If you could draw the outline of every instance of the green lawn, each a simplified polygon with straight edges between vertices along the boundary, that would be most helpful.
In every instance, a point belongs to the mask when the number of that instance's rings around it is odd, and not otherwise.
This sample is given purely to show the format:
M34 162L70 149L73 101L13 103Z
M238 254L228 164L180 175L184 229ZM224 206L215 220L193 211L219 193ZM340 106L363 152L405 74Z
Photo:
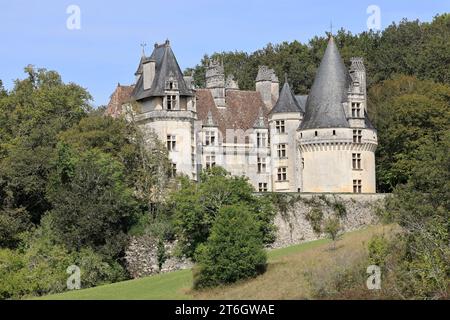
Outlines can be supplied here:
M117 300L126 299L131 300L162 299L177 300L194 299L191 292L192 278L192 271L189 269L132 280L91 288L42 297L38 299L57 300L80 300L84 299L109 300ZM307 253L314 249L321 251L330 240L322 239L280 249L275 249L268 252L269 264L278 264L275 262L290 260L289 255L294 258L300 254ZM348 241L352 241L354 237L371 231L372 227L348 233L344 237Z

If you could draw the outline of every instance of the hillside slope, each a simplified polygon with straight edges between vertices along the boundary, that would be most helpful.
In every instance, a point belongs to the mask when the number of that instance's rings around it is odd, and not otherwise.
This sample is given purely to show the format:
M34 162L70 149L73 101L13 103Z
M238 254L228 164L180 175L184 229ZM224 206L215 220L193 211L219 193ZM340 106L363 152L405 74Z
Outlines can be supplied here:
M43 297L43 299L60 299L64 300L93 299L172 299L180 300L185 299L305 299L310 298L306 274L317 267L325 267L342 263L343 259L348 262L364 253L367 243L374 234L390 232L391 228L383 226L375 226L345 234L337 244L337 250L330 250L331 246L329 240L318 240L280 249L269 251L269 264L267 272L257 278L228 286L197 292L191 290L192 278L192 270L184 270L87 289Z

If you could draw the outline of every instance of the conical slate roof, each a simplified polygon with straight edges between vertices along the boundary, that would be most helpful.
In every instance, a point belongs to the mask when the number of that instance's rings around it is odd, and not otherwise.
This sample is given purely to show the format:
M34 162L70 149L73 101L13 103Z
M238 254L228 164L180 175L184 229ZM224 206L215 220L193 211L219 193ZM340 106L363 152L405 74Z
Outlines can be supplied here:
M349 126L342 103L347 101L348 88L351 82L350 76L342 60L337 47L332 36L330 37L327 48L317 72L313 85L307 99L304 119L299 128L301 130L319 128L330 128L349 127Z
M287 81L285 81L278 100L273 108L270 112L271 114L276 113L281 113L298 112L303 113L303 111L291 89Z
M179 94L183 96L192 96L193 94L192 90L188 88L184 80L182 72L168 41L161 45L156 45L152 55L147 59L156 61L155 68L155 76L150 89L146 90L143 89L143 77L140 77L136 85L133 95L136 100L138 100L154 96L165 96L165 84L167 79L172 78L178 82L178 86Z

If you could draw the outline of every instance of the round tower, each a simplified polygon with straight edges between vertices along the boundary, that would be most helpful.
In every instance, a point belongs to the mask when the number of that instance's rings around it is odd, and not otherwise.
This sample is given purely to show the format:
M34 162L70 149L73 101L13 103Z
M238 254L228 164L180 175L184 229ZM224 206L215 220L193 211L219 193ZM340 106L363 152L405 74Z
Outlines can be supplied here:
M342 60L333 38L330 37L327 48L318 70L312 87L306 102L304 119L300 125L297 134L302 166L302 180L304 192L331 192L376 193L375 166L375 152L377 145L377 133L367 117L365 87L361 80L366 77L360 73L366 71L361 67L362 59L356 59L359 75L351 77Z

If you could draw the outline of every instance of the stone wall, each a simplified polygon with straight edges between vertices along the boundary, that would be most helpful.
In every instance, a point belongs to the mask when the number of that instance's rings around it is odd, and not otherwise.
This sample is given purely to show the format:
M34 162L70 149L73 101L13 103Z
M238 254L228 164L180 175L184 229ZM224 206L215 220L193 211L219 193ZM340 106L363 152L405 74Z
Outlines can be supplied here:
M317 235L313 230L311 224L306 217L313 208L317 208L323 212L323 220L332 215L336 215L336 210L334 204L338 203L345 207L345 213L341 219L341 224L344 232L352 231L377 222L376 210L384 205L384 199L388 194L325 194L321 195L317 194L283 194L289 203L287 211L278 213L274 221L278 228L277 235L277 239L272 246L274 248L279 248L324 237L324 234Z
M174 256L174 252L176 245L176 241L165 243L165 250L167 258L160 271L158 267L157 249L158 241L150 236L138 236L136 237L132 237L126 251L125 257L127 270L133 278L138 278L154 274L161 272L162 273L189 268L193 265L191 261L187 259L180 259Z
M271 248L280 248L324 237L324 234L318 235L314 232L311 224L306 217L313 208L317 208L323 212L323 220L332 215L336 214L336 205L345 207L345 214L341 217L342 229L346 232L358 229L377 222L375 211L383 205L386 194L306 194L290 193L288 194L278 194L289 204L284 212L280 212L276 215L275 222L278 228L277 239ZM157 246L158 241L149 236L140 236L131 238L125 257L127 269L133 278L137 278L161 272L168 272L192 267L192 262L187 259L176 258L174 253L176 242L165 243L165 250L168 257L160 272L158 269Z

